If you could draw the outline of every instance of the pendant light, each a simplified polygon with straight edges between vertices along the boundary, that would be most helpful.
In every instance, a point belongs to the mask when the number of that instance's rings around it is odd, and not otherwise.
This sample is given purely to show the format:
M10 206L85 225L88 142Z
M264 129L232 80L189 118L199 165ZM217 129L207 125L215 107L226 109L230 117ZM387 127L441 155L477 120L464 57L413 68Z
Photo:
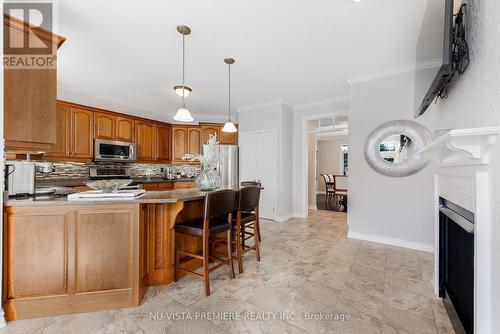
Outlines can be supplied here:
M182 36L182 86L174 86L174 90L182 99L182 106L176 113L173 118L175 121L184 122L191 122L194 120L190 112L187 108L185 103L185 99L189 94L193 90L185 85L185 36L191 33L190 27L183 25L178 25L177 30Z
M221 131L231 133L237 132L237 130L235 126L231 121L231 72L230 68L232 64L236 61L232 58L227 58L223 61L228 65L228 78L229 76L228 85L228 122L226 122L224 126L221 130Z

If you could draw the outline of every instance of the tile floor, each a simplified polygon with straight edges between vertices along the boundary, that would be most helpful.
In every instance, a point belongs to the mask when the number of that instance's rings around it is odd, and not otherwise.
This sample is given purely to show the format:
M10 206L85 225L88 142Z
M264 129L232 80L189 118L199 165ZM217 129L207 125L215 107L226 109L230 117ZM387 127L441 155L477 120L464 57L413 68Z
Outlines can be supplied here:
M245 273L230 280L223 267L212 274L212 295L205 299L201 282L193 278L185 278L175 284L150 288L141 306L136 308L35 319L10 322L0 333L42 333L46 334L59 333L77 334L82 333L357 333L454 333L453 329L441 301L434 296L432 285L433 254L347 239L346 213L323 211L311 211L309 219L293 219L283 223L262 221L262 261L257 265L253 253L247 253L245 259ZM196 318L206 310L214 315L234 316L239 315L245 318L236 320ZM325 314L350 316L348 321L317 319ZM282 318L263 320L258 318L271 314L266 312L281 312ZM315 319L305 320L306 312ZM172 319L174 315L188 320ZM158 319L152 321L152 315Z

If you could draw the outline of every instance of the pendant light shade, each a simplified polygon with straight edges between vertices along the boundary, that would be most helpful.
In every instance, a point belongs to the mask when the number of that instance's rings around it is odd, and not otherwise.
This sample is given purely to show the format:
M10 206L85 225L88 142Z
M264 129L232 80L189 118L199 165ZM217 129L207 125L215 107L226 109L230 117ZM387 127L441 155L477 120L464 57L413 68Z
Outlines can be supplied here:
M175 121L184 122L193 122L194 120L190 112L186 107L185 98L192 92L191 88L185 86L185 36L191 33L190 27L183 25L178 25L177 30L182 36L182 85L175 86L174 90L182 99L182 106L176 113L173 118Z
M175 86L174 89L175 93L180 97L188 97L192 91L192 89L187 86L183 86L179 85L180 86Z
M232 64L236 61L232 58L227 58L223 61L228 65L228 122L226 122L224 126L221 130L223 132L233 133L237 132L237 128L235 127L234 123L231 122L231 68L230 68Z
M235 126L232 122L228 121L230 122L226 122L224 126L221 130L221 131L231 133L237 132L237 130Z
M189 110L184 107L182 107L177 111L173 118L175 121L184 122L190 122L194 121L194 120Z

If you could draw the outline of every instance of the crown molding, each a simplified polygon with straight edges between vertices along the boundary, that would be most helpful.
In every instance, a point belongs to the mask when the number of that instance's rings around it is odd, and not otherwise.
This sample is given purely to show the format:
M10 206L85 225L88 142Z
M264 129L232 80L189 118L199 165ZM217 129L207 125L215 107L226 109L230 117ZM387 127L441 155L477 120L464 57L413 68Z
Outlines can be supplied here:
M357 84L373 80L392 76L409 72L413 71L420 70L428 69L438 67L442 65L442 59L438 58L439 59L433 59L416 63L412 63L394 67L380 71L346 79L345 81L351 86Z
M350 95L344 95L346 96L342 96L330 98L322 100L316 101L300 104L295 105L293 108L294 111L302 110L311 108L334 104L342 102L350 102Z
M270 101L259 104L256 104L243 107L239 107L236 109L237 113L241 113L250 111L267 107L271 107L285 104L283 99L278 99Z

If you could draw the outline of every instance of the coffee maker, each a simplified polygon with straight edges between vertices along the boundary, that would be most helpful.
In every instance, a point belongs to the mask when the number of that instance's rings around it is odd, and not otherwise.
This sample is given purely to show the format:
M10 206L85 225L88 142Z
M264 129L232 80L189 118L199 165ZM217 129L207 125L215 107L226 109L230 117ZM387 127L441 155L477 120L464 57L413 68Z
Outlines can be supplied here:
M27 196L35 194L35 183L36 167L34 162L30 161L7 161L5 165L5 190L8 191L9 196Z
M14 161L6 161L5 168L5 190L7 191L9 196L29 196L37 194L36 187L36 172L38 171L42 173L50 173L52 170L52 162L44 162L22 161L12 160Z

